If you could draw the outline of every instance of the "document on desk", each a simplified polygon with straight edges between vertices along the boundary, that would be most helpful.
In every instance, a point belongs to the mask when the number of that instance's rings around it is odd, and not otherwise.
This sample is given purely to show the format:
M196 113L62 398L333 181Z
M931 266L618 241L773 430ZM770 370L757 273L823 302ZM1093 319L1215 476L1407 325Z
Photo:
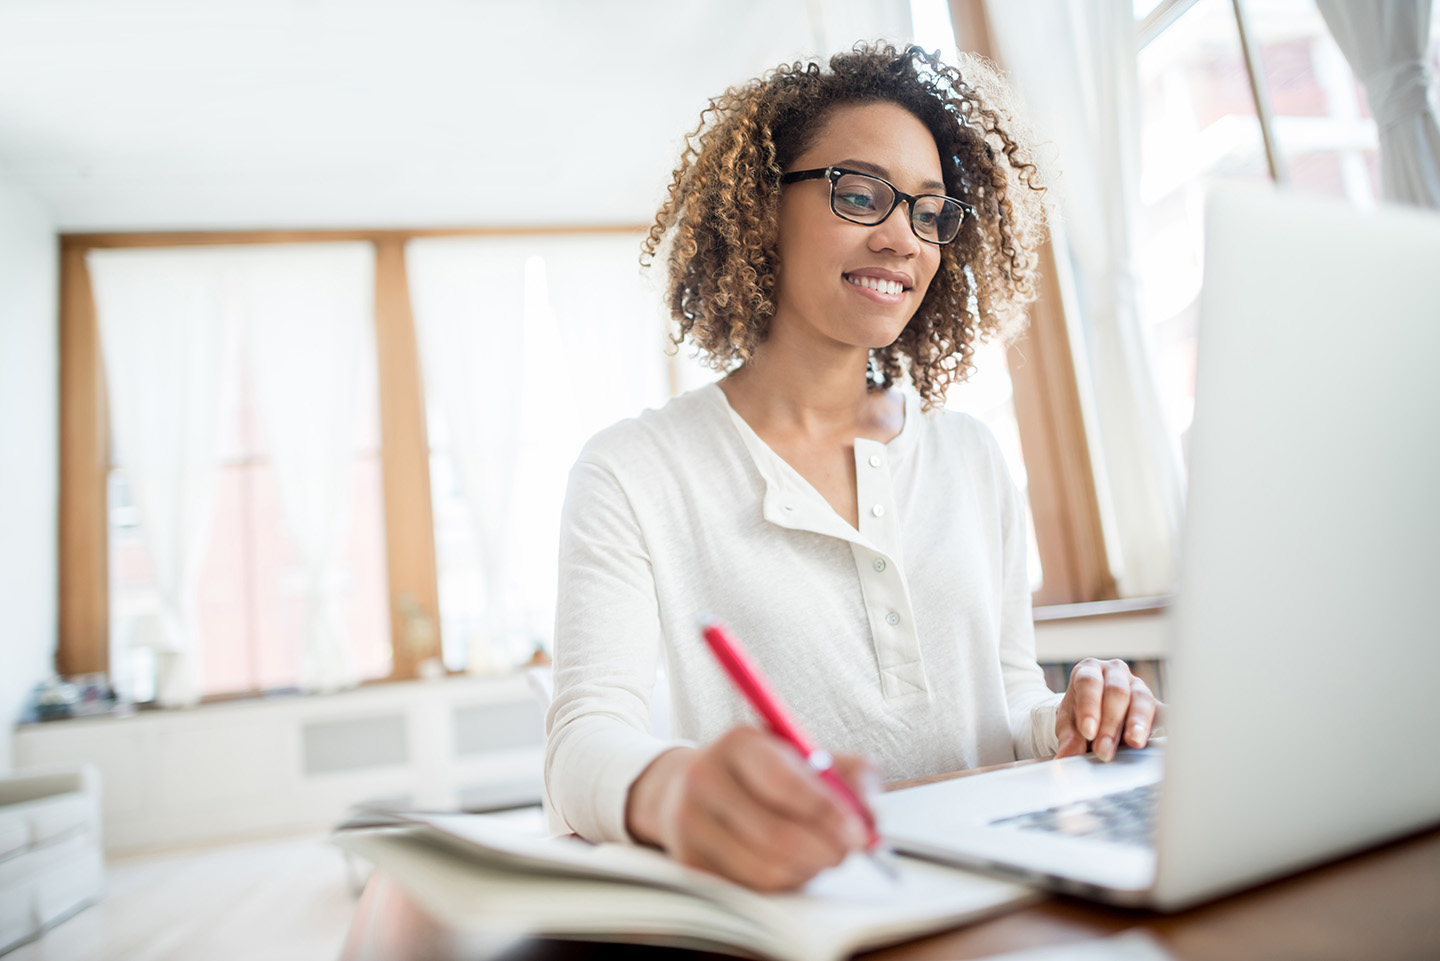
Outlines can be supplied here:
M396 815L394 826L338 830L333 839L338 845L376 864L436 919L472 935L524 935L564 939L666 944L744 953L782 961L837 961L854 953L960 925L1029 903L1042 895L1029 887L907 857L896 858L897 880L886 876L864 857L854 856L795 893L763 895L701 871L684 867L658 852L630 845L593 844L574 838L534 838L481 814Z

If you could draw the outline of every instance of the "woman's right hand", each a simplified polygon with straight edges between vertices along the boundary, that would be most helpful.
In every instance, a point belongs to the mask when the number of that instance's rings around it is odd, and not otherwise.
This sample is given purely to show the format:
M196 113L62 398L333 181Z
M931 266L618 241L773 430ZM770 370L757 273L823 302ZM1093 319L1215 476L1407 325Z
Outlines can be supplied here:
M787 743L755 727L737 727L705 748L677 748L660 755L632 784L626 807L627 827L637 840L660 847L683 864L705 869L760 891L788 890L798 887L826 868L836 866L851 852L865 848L868 834L864 822ZM879 782L878 774L866 759L837 754L834 768L862 801Z

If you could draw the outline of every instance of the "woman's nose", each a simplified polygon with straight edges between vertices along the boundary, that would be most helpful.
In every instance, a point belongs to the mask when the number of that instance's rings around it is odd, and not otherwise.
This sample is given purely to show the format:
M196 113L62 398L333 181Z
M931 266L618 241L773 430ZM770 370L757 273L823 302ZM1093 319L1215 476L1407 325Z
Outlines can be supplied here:
M887 249L907 257L918 255L921 242L911 226L909 201L901 201L892 210L887 218L873 228L871 236L871 248L876 251Z

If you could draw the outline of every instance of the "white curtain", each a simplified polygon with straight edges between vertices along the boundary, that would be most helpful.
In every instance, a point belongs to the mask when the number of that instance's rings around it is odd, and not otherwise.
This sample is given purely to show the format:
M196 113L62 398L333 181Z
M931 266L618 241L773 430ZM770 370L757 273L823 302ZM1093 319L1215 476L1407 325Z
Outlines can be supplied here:
M427 395L444 420L431 435L445 437L479 548L485 604L485 623L465 641L465 664L477 673L512 666L515 644L507 550L521 430L523 367L525 360L525 254L513 245L492 239L418 239L406 245L406 263Z
M1383 199L1416 206L1440 209L1440 117L1437 113L1436 77L1426 58L1432 13L1432 0L1316 0L1320 11L1356 76L1362 81L1378 127Z
M207 549L214 510L221 371L229 309L229 289L211 251L114 250L87 254L106 370L115 454L141 516L144 539L158 593L158 613L135 634L133 643L153 646L157 658L156 700L165 707L194 704L202 694L203 646L196 630L196 586Z
M988 0L986 8L993 30L997 56L1026 104L1040 141L1053 145L1054 157L1045 170L1058 195L1062 220L1054 232L1058 259L1073 268L1073 325L1079 329L1077 360L1094 407L1087 420L1113 570L1123 596L1160 594L1174 587L1185 488L1178 444L1165 426L1137 308L1133 259L1139 197L1139 101L1133 4L1127 0L1037 0L1021 3Z
M367 243L260 246L234 254L239 303L243 305L249 374L256 407L278 489L286 529L299 556L302 572L289 588L302 597L305 611L298 684L306 692L329 692L353 686L360 680L339 604L348 582L341 561L350 529L352 474L361 414L374 409L360 401L361 373L373 350L374 247Z
M292 589L305 604L305 627L300 653L300 686L306 691L331 691L358 681L336 600L345 583L337 562L348 532L350 476L360 409L357 387L372 341L374 253L368 243L157 250L98 251L88 254L103 344L118 457L137 503L159 595L157 623L140 626L134 643L153 645L158 652L156 700L169 707L196 703L203 691L203 645L195 623L196 590L215 512L218 425L225 349L238 339L248 344L248 370L287 529L302 564Z
M407 264L427 392L441 418L433 421L432 440L444 439L455 467L481 555L484 602L483 624L466 642L470 669L480 671L509 666L528 654L534 642L547 643L553 625L559 517L569 469L587 437L616 421L663 402L669 394L661 296L642 275L638 263L640 234L556 238L424 239L407 244ZM451 580L441 557L442 608L462 606L448 592L466 589Z
M619 234L549 240L535 249L547 265L548 293L568 371L572 441L576 448L598 430L664 401L668 396L666 310L663 303L664 263L657 263L651 272L643 271L639 263L641 235Z

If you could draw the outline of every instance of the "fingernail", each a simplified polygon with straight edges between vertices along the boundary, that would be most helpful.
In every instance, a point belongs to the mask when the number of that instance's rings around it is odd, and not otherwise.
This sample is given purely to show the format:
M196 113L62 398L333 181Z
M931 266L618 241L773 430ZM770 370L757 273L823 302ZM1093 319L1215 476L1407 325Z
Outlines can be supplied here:
M1095 745L1095 754L1103 761L1109 761L1113 759L1115 752L1115 744L1112 738L1106 737L1098 740Z
M847 846L852 849L864 848L868 843L869 835L863 823L857 818L852 817L847 819L845 838Z
M1081 735L1088 741L1093 740L1096 734L1098 727L1098 722L1093 718L1087 718L1081 721L1080 729Z
M1139 747L1144 745L1146 741L1146 727L1143 721L1137 721L1131 727L1130 739L1133 746Z

